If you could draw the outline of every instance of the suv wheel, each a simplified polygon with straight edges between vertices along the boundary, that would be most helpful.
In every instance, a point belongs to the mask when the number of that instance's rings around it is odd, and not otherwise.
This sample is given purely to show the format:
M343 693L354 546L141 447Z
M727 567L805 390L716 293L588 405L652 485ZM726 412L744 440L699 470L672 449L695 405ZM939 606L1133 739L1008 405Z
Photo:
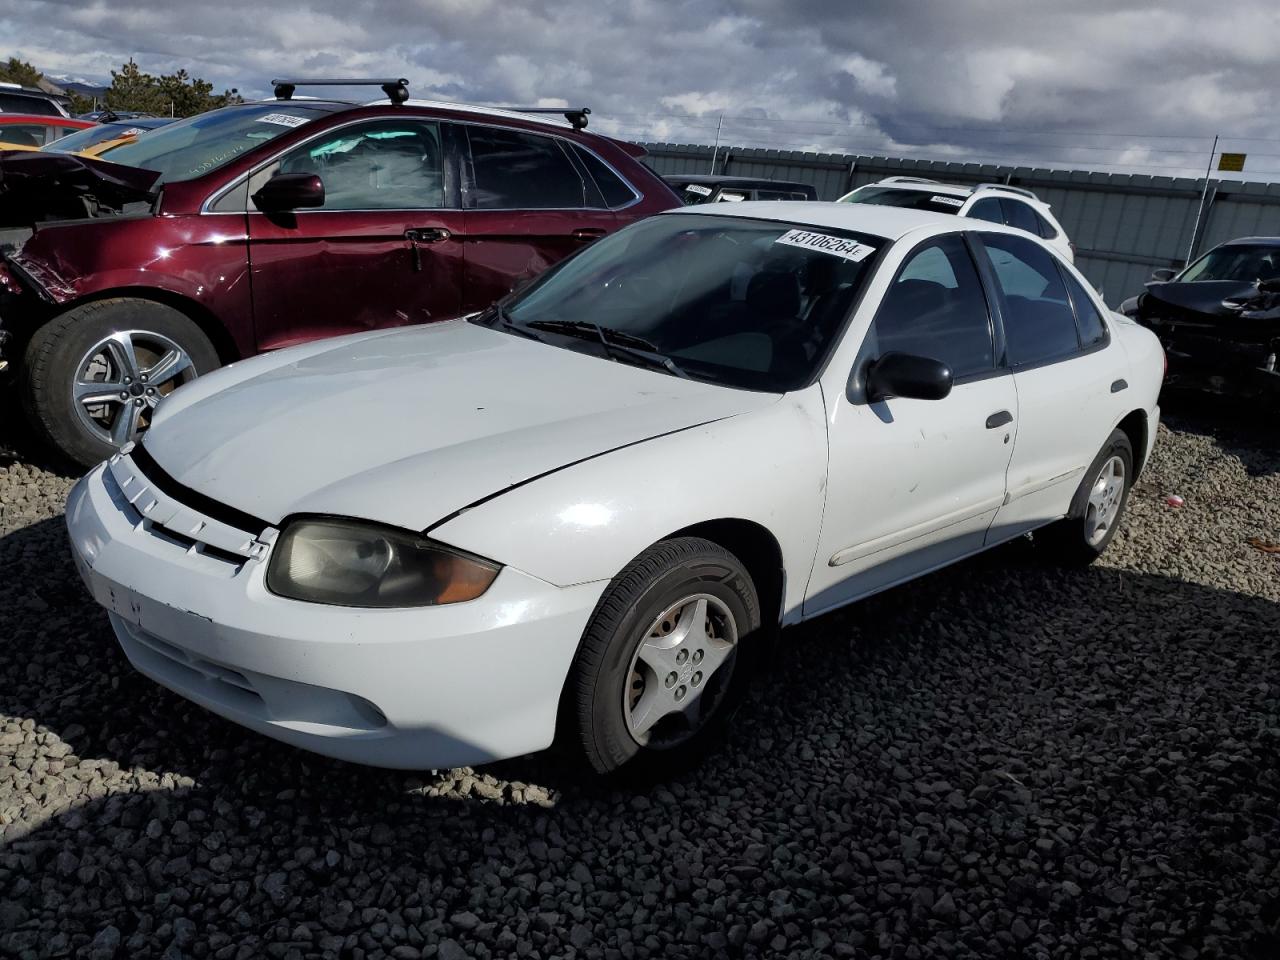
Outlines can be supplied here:
M167 305L139 299L110 299L84 304L59 315L35 332L24 356L23 403L34 426L57 451L85 467L101 461L146 429L158 400L182 384L221 365L210 339L187 316Z
M575 659L567 691L578 742L590 765L599 773L613 773L625 765L629 774L663 776L697 759L715 741L745 689L754 655L758 652L761 615L756 589L747 571L734 555L708 540L689 537L663 541L647 549L616 577L598 604Z

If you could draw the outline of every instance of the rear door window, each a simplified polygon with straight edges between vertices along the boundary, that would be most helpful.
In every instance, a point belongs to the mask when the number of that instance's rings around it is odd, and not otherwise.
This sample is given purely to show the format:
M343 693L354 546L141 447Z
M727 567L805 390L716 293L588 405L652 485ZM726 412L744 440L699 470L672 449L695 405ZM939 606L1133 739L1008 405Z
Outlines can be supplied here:
M945 362L956 379L987 373L994 367L993 341L987 301L969 251L961 236L949 235L929 242L910 255L880 305L874 323L878 355L893 351L928 357Z
M0 126L0 141L10 144L33 147L38 147L42 146L51 139L49 134L57 129L43 124L8 124Z
M1026 204L1019 201L1003 198L999 201L1004 209L1005 221L1008 225L1021 229L1038 236L1040 235L1040 229L1036 214L1032 208Z
M1009 363L1013 366L1024 366L1064 359L1078 352L1080 348L1075 316L1063 277L1053 256L1035 241L1015 235L983 233L981 237L1005 299L1004 322Z
M987 198L978 201L972 206L966 215L971 218L1001 224L1005 222L1002 208L998 199L994 198Z
M587 206L587 196L583 180L558 139L524 132L472 125L466 128L470 147L473 182L468 191L469 206L480 209L581 209Z

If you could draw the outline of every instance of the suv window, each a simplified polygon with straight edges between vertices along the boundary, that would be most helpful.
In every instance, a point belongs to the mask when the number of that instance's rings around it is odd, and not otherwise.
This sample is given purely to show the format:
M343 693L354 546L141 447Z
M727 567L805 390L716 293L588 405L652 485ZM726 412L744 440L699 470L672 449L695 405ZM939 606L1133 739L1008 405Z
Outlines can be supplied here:
M1039 363L1072 355L1080 349L1074 313L1060 271L1052 255L1035 241L1014 235L983 233L981 237L1005 297L1004 322L1009 363L1014 366Z
M1037 211L1032 210L1033 214L1039 228L1039 235L1045 239L1055 239L1058 235L1057 229L1043 216Z
M894 351L929 357L947 363L956 379L989 371L994 367L994 353L988 307L979 277L965 243L960 235L949 235L932 241L912 254L901 269L878 309L873 326L878 354Z
M62 116L55 104L47 98L11 93L0 92L0 112L21 113L44 116Z
M574 150L602 195L605 205L611 208L623 206L636 199L636 193L628 184L603 161L591 151L575 144Z
M970 209L966 215L967 217L1001 224L1005 223L1004 214L998 198L986 198L976 202Z
M1080 341L1085 348L1104 342L1107 337L1107 331L1099 311L1093 299L1070 271L1064 268L1060 268L1064 280L1074 306Z
M1006 198L1002 198L1000 202L1003 207L1007 224L1013 227L1024 230L1035 235L1040 236L1040 231L1035 212L1030 206L1019 201Z
M267 172L317 174L325 186L324 211L438 208L444 206L443 165L439 125L430 121L404 120L392 122L375 122L347 127L316 139L287 154ZM265 179L259 173L250 188L251 195Z
M470 145L474 182L470 194L470 205L480 209L548 209L583 208L587 206L585 188L581 177L557 139L523 132L469 125L467 132Z

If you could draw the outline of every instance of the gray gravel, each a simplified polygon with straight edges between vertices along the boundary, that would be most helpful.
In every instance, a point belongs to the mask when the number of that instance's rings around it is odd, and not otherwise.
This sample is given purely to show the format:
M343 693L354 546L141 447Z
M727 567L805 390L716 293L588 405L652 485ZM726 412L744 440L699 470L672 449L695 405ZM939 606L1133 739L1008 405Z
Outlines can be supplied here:
M1280 957L1280 557L1248 545L1248 537L1280 542L1280 463L1274 425L1261 421L1237 436L1216 435L1197 419L1163 432L1155 461L1134 494L1127 522L1102 563L1083 573L1051 569L1022 541L795 631L722 752L696 772L640 794L592 782L552 756L416 777L327 762L243 732L135 676L116 647L101 613L86 600L69 560L59 513L69 480L23 463L0 460L0 955L27 957L645 957ZM1169 492L1186 497L1182 510L1164 504Z

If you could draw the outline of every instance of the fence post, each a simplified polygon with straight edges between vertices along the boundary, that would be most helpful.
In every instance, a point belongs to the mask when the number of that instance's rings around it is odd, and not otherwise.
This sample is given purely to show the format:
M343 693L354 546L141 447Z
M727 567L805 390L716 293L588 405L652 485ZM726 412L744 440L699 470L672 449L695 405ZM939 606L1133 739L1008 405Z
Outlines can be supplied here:
M1184 266L1191 262L1201 235L1201 225L1209 192L1209 184L1212 171L1214 157L1216 156L1219 136L1215 136L1206 170L1204 185L1186 260Z

